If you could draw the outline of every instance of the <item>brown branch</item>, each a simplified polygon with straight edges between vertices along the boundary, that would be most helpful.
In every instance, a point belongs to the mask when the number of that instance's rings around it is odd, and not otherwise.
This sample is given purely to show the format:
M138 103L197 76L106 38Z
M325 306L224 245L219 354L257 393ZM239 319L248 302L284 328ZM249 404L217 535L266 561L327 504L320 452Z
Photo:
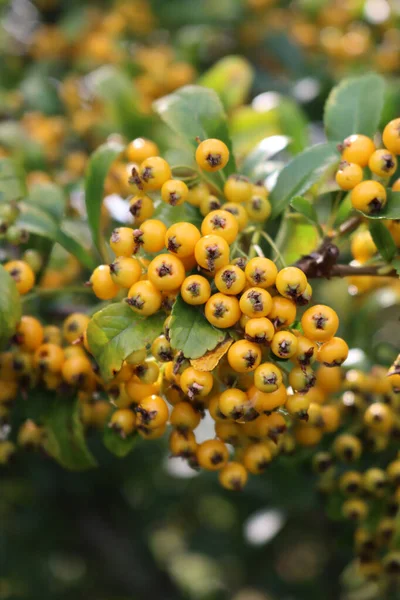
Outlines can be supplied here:
M330 275L333 277L360 276L368 276L391 277L399 277L395 269L391 269L390 271L386 272L382 272L385 268L385 266L379 265L380 266L374 265L364 266L358 267L349 265L341 264L337 264L332 267Z

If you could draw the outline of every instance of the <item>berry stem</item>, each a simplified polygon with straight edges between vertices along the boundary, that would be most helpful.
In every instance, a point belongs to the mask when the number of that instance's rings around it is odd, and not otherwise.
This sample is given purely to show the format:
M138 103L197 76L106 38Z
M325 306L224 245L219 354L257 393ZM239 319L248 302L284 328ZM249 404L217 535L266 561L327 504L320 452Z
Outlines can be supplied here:
M268 233L262 230L261 234L274 251L276 256L275 256L273 260L274 262L278 260L280 261L282 269L283 268L287 266L287 265L285 260L278 246L277 245Z

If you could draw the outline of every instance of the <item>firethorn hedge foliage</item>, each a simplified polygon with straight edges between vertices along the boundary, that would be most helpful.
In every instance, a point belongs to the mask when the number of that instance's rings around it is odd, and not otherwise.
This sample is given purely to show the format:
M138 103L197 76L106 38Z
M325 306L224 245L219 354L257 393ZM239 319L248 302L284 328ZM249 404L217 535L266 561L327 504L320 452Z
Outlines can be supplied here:
M5 87L0 136L0 468L9 478L30 452L36 461L101 479L111 464L136 465L134 483L155 472L145 494L154 499L165 483L165 469L214 487L213 497L236 507L257 509L276 493L275 505L288 514L307 497L313 513L320 495L331 536L348 541L344 574L328 599L346 589L344 598L397 598L400 593L400 375L399 316L400 294L400 117L392 77L398 69L399 42L391 12L380 28L368 5L355 24L356 8L340 2L281 4L264 0L224 3L218 8L221 38L205 23L203 46L196 31L176 29L177 47L150 36L160 23L173 30L172 19L202 20L197 3L134 1L109 6L57 7L58 3L37 2L47 19L18 47L18 69L9 58L0 68L14 84ZM274 57L301 87L316 71L319 84L311 105L299 108L299 92L288 98L286 80L274 75L267 84L262 75L261 47L267 62ZM285 560L275 568L287 585L282 596L291 592L291 585L306 580ZM184 566L168 573L185 590ZM210 583L210 594L188 592L190 598L221 598ZM168 521L168 509L151 500L151 509ZM7 584L4 598L14 597L14 575ZM225 40L230 52L240 52L249 58L217 50ZM15 9L4 16L9 32ZM54 60L61 75L54 85ZM306 114L311 112L315 123L309 128ZM208 564L203 579L213 580ZM362 67L373 63L376 73ZM32 71L32 60L43 66Z

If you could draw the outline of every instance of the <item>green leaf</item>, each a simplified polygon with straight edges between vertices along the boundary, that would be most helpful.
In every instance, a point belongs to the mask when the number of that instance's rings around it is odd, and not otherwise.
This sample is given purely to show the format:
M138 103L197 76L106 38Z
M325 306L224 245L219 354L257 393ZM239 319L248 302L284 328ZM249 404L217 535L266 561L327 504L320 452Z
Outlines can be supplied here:
M23 172L11 158L0 158L0 202L8 202L18 200L24 197L26 193L26 189Z
M331 91L325 106L324 121L326 133L329 140L336 141L342 141L351 134L362 134L372 137L377 131L384 102L385 90L385 82L381 76L372 73L358 77L345 79Z
M1 292L0 297L0 348L4 347L15 332L18 324L21 318L21 299L13 279L9 273L0 265L0 288Z
M27 204L31 204L45 211L49 215L54 218L57 222L61 221L64 215L66 206L66 198L63 189L59 186L50 182L42 183L35 184L30 188L28 196L25 201Z
M400 258L397 258L392 261L392 265L398 275L400 276Z
M385 261L390 262L396 256L397 252L397 248L395 243L389 231L384 224L376 220L369 223L369 229L374 242L377 247L380 254Z
M144 318L136 315L125 302L111 304L93 315L88 327L88 342L92 353L98 364L103 377L107 380L111 380L120 369L124 360L133 352L142 348L153 341L162 332L165 315L160 313Z
M223 104L227 110L243 105L248 97L253 80L254 74L253 68L249 62L244 58L240 56L226 56L218 61L207 71L202 75L198 82L202 86L215 90L221 99Z
M124 438L114 429L112 427L106 426L104 431L103 438L103 442L106 448L112 453L118 457L122 458L126 456L130 452L131 452L136 443L137 439L137 435L130 435Z
M226 338L226 332L213 327L206 319L201 308L186 304L179 294L172 310L172 317L170 327L170 332L171 346L178 351L182 351L185 357L189 359L195 359L204 356L207 352L212 350Z
M289 149L291 153L296 154L300 153L309 145L308 122L306 117L296 102L286 98L282 98L279 103L277 109L280 128L282 133L290 138Z
M400 219L400 192L396 192L390 189L387 189L387 201L384 207L379 213L371 215L360 211L363 215L369 219L376 220L383 219L387 219L396 220Z
M70 398L64 396L55 400L44 418L44 423L46 430L46 439L45 448L49 455L53 457L60 465L67 469L75 471L82 471L97 466L96 460L89 450L86 444L83 425L80 417L80 405L79 401L71 401Z
M71 236L64 232L58 223L43 210L35 206L25 202L20 202L19 205L21 212L17 222L19 226L27 230L29 233L37 235L59 243L63 248L75 256L79 260L81 264L91 270L95 268L96 264L88 249L84 247L76 240Z
M321 236L324 234L318 220L318 216L314 207L307 199L301 196L297 196L291 200L290 204L295 210L306 218L310 222L316 226Z
M198 208L193 206L186 202L179 206L173 207L164 202L160 201L155 210L154 217L160 220L168 227L178 222L189 222L199 228L200 228L203 218Z
M123 150L123 146L116 142L107 142L97 148L91 156L86 172L85 187L85 199L88 221L91 231L94 244L101 253L103 251L100 228L100 220L101 210L104 194L104 184L109 170L112 163Z
M196 140L197 136L202 140L209 138L216 138L221 140L228 146L230 153L229 161L223 171L228 176L236 171L235 161L232 151L232 146L228 131L227 118L221 101L215 91L201 86L190 85L183 87L177 91L154 102L153 107L165 123L190 147L194 153L198 145ZM206 175L214 181L218 173Z
M274 135L265 138L260 142L257 145L246 157L239 171L253 180L257 180L258 174L261 168L274 156L285 149L288 145L290 141L287 136L278 135Z
M272 207L272 217L274 218L284 211L290 202L295 196L302 195L316 183L325 173L329 168L334 166L339 160L339 154L335 143L322 143L314 146L306 150L291 160L280 172L275 185L269 197Z

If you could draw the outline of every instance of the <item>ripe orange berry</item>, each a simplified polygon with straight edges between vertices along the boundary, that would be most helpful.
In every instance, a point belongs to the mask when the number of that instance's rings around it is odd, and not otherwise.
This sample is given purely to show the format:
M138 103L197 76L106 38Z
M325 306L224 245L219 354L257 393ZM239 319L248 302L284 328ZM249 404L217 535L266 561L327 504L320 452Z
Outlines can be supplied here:
M221 414L230 419L237 420L245 418L249 414L252 409L252 404L245 392L236 388L230 388L220 394L218 400L218 407Z
M284 327L288 327L294 322L296 318L296 314L297 310L296 305L293 301L278 295L271 298L272 304L271 308L268 314L268 317L271 321L276 329Z
M245 340L238 340L230 346L227 357L230 365L235 372L242 373L253 371L257 368L261 360L261 351L259 346L252 342Z
M135 224L139 224L152 217L154 213L154 204L152 200L149 196L145 195L141 195L139 196L134 196L130 201L129 211L133 217Z
M220 470L219 475L219 481L222 486L226 489L236 491L241 491L245 486L247 482L248 476L246 469L241 463L237 462L229 462Z
M385 127L382 136L383 142L387 149L397 155L400 155L400 117L389 122Z
M218 235L206 235L197 242L195 246L195 257L199 266L210 271L214 271L221 268L229 263L229 246L225 239Z
M272 392L265 393L260 390L254 385L249 388L247 392L248 398L252 402L253 406L258 413L264 413L268 414L281 406L285 405L287 398L287 392L285 386L282 384L278 389Z
M9 273L14 280L18 291L22 296L31 290L35 283L35 275L31 267L26 262L19 260L15 260L7 262L3 265L5 270Z
M290 358L296 354L297 348L297 337L288 331L278 331L274 336L271 343L271 349L274 354L280 358L286 359Z
M244 273L238 266L232 265L227 265L217 271L214 280L217 289L221 292L228 295L237 295L242 291L246 283L246 278Z
M397 161L396 157L393 153L388 150L383 149L379 149L374 152L370 157L368 165L370 169L373 173L379 177L383 178L387 178L392 176L395 172L397 168Z
M87 315L80 313L73 313L64 320L63 326L63 336L66 341L71 344L83 335L89 323L90 319Z
M140 263L136 258L120 256L116 258L112 264L110 264L110 272L111 278L116 285L123 288L129 288L141 278L142 274L142 269Z
M249 445L245 450L243 456L243 463L246 469L251 473L255 475L262 474L268 466L272 459L271 451L268 446L265 442L261 442Z
M167 405L163 398L157 395L153 394L142 399L136 409L137 413L137 422L138 426L142 426L149 429L153 429L161 427L168 421L169 413Z
M259 365L256 369L254 375L254 384L256 388L262 392L266 393L270 393L275 391L281 386L282 382L282 374L278 366L271 362L267 362Z
M363 180L363 170L358 164L354 163L350 163L344 160L339 163L338 171L336 173L336 181L340 188L344 190L350 190L352 189Z
M225 167L229 160L229 150L225 143L217 139L210 138L210 139L205 140L199 144L196 150L195 157L197 163L200 168L206 171L211 172L217 171Z
M193 305L205 304L211 296L211 287L207 279L199 275L191 275L186 277L181 286L181 296L186 303Z
M201 232L203 236L214 234L224 238L230 246L235 240L238 233L238 223L236 218L229 212L222 209L220 210L215 210L206 215L201 226Z
M307 278L303 271L302 271L296 267L287 267L278 272L275 284L278 291L283 296L290 299L294 299L302 293L304 292L307 286Z
M324 342L330 340L336 333L339 326L339 320L335 311L329 307L324 305L316 305L306 310L301 319L301 324L306 337L313 341L320 342Z
M112 415L110 421L109 426L117 432L120 436L124 438L129 435L134 431L136 423L136 417L134 412L128 408L116 410Z
M143 280L134 284L130 289L128 293L127 303L133 311L144 316L148 316L154 314L161 308L162 298L160 291L155 287L151 281Z
M163 183L161 190L161 197L164 202L172 206L178 206L184 203L187 197L189 191L187 185L183 181L170 179Z
M265 317L259 318L249 318L245 325L245 338L252 342L259 344L265 344L271 342L275 333L274 327L272 323L269 319Z
M141 224L139 229L133 231L134 245L134 252L136 253L141 247L145 252L154 253L161 251L164 247L164 242L167 229L164 223L157 219L148 219Z
M353 208L357 209L370 215L378 214L384 207L386 205L387 197L386 191L382 184L376 181L369 180L367 181L363 181L354 188L351 193L351 200Z
M205 316L210 323L216 327L221 328L228 328L233 326L240 319L240 310L239 303L236 297L227 295L220 293L216 293L210 297L205 306Z
M226 445L220 440L207 440L198 446L196 454L197 460L200 467L210 471L215 471L221 469L228 462L229 454Z
M171 170L169 165L165 160L158 156L154 156L146 159L141 163L139 171L140 178L143 183L144 189L152 191L161 189L164 183L172 178Z
M253 194L249 200L245 204L245 208L247 213L250 220L257 222L262 222L268 219L271 213L272 209L271 205L267 197L262 195L257 194Z
M318 361L329 367L336 367L341 365L346 359L348 355L349 349L347 343L342 339L337 337L333 337L332 339L326 342L319 348L318 355Z
M165 246L168 250L170 252L174 254L180 258L192 256L194 253L195 247L201 236L199 230L195 226L190 223L184 222L178 222L167 229L165 236Z
M240 308L243 313L250 318L265 317L270 311L272 307L272 302L271 295L265 289L257 287L251 287L243 293L240 299Z
M28 315L23 315L17 328L15 339L20 348L29 352L33 352L43 343L44 331L40 321L33 317Z
M139 164L148 158L158 156L159 152L158 146L152 141L145 138L136 138L129 143L126 149L126 156L128 161Z
M129 257L133 255L135 242L134 241L134 232L132 228L124 227L120 227L113 230L110 240L110 246L113 251L117 257L122 256Z
M114 282L111 276L110 267L109 265L99 265L93 272L89 280L93 291L97 298L104 300L109 300L115 297L119 291L119 287Z
M251 183L247 177L241 175L233 174L235 175L230 175L224 185L224 194L228 202L237 203L244 203L248 201L251 197L253 193L253 187Z
M185 278L185 269L181 261L176 256L169 254L160 254L153 259L149 265L147 273L149 279L158 290L169 291L179 289Z
M375 150L375 146L372 140L367 136L358 134L354 134L345 139L342 145L342 159L350 163L354 163L362 167L366 167L370 157Z
M276 265L269 258L255 257L248 262L245 268L245 273L247 280L251 286L254 286L262 288L266 288L271 287L275 283L278 272Z

